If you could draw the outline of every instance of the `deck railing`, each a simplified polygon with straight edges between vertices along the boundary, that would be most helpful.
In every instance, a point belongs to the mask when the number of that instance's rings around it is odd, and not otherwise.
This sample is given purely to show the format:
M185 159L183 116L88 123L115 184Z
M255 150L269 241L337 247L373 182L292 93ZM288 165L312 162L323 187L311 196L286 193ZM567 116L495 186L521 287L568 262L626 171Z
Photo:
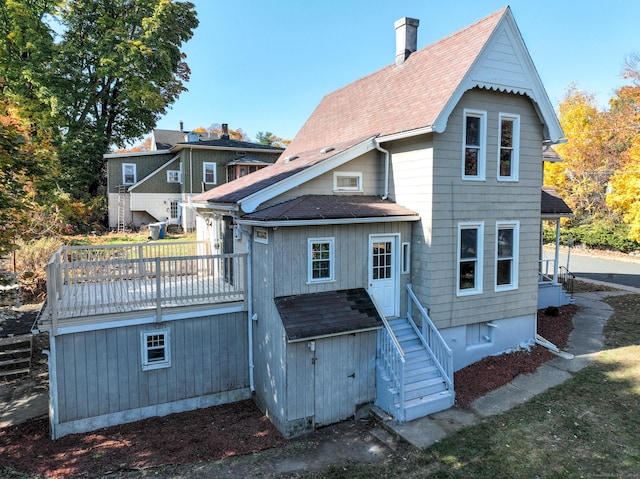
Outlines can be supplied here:
M407 318L423 344L430 353L436 365L446 381L448 388L452 391L454 390L453 379L453 357L452 352L430 318L428 313L419 301L414 293L410 284L407 285L408 299ZM420 316L421 332L418 328L418 324L413 317L413 311L417 311Z
M208 242L177 242L134 245L62 247L53 255L47 267L47 311L52 320L154 309L160 322L163 312L163 308L235 301L243 301L246 288L246 254L210 255Z

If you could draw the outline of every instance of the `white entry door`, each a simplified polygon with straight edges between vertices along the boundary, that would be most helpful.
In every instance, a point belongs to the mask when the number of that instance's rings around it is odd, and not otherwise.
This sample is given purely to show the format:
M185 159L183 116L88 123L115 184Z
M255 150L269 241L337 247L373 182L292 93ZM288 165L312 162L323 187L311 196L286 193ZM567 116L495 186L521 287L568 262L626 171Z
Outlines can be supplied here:
M397 258L398 252L398 237L395 235L370 235L369 240L369 291L375 298L385 316L390 317L398 316L399 312L399 285L398 262Z

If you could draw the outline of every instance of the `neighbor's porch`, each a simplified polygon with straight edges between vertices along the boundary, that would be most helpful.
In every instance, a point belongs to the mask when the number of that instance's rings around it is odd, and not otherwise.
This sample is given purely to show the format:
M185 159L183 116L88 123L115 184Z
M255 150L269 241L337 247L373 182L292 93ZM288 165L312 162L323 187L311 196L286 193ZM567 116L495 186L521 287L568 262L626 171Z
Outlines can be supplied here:
M212 255L209 241L179 242L133 244L102 246L64 246L54 253L47 266L47 302L40 323L56 334L60 326L106 320L115 322L143 314L155 316L159 323L167 314L176 312L178 308L197 308L209 305L245 302L247 267L246 254Z

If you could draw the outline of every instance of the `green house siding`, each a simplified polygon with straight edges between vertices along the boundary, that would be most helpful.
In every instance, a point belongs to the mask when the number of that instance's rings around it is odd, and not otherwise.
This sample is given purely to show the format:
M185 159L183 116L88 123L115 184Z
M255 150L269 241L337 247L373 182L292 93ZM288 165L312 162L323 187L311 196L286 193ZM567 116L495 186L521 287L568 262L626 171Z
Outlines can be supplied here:
M160 154L156 155L148 154L136 155L108 158L107 166L108 184L108 190L111 194L117 192L117 187L123 184L123 164L136 164L136 181L140 181L167 162L175 155L169 154ZM165 183L166 181L166 173L165 175Z

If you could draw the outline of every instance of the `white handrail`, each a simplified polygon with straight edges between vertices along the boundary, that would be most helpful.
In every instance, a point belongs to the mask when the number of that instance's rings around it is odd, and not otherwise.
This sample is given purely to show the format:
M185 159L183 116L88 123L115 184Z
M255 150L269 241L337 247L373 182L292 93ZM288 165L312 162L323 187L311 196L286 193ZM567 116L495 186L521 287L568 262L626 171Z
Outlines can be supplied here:
M430 353L436 365L445 379L450 390L453 391L453 356L451 350L442 336L430 318L428 313L419 301L412 289L411 284L407 284L408 298L407 318L418 335L423 344ZM422 332L420 332L412 316L412 302L417 309L421 316Z

